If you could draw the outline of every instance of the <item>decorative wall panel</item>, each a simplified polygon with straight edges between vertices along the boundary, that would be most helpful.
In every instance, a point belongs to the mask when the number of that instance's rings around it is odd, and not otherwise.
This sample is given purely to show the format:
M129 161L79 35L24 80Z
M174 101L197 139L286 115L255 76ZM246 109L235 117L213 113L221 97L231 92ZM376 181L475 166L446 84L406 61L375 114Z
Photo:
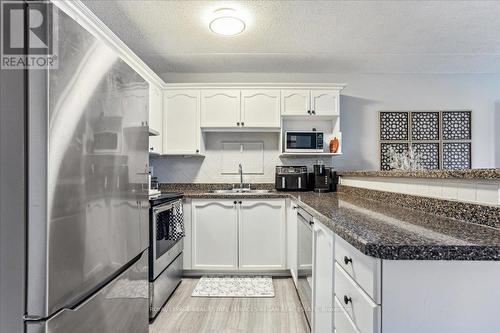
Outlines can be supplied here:
M443 111L442 114L442 126L443 140L471 140L471 111Z
M409 112L380 112L380 140L408 140L409 124L408 126L409 118Z
M418 141L425 140L439 140L440 136L439 125L439 112L411 112L411 120L412 118L411 126L412 140Z
M439 143L412 143L412 146L415 152L421 155L422 158L421 163L424 169L433 170L440 168L440 162Z
M462 169L471 167L471 123L472 111L381 111L379 116L380 122L380 170L390 170L387 152L391 146L399 153L411 147L421 156L421 165L426 169Z
M396 153L401 153L404 151L409 149L409 144L407 143L381 143L381 146L380 155L381 153L380 160L381 161L380 166L381 170L391 170L389 163L390 162L388 153L390 148L393 147Z
M471 142L458 142L456 143L443 143L443 169L467 169L471 168Z

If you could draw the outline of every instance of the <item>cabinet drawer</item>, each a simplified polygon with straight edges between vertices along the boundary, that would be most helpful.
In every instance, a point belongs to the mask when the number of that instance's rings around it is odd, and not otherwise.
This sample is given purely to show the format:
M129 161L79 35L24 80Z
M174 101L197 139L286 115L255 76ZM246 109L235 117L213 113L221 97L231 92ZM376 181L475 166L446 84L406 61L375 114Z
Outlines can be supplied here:
M374 303L372 299L360 288L340 266L337 262L335 265L335 295L340 301L341 305L357 328L360 333L379 333L381 316L380 306Z
M355 326L353 322L348 315L344 309L341 303L336 296L335 298L334 307L334 318L335 332L340 333L359 333L359 330Z
M381 269L381 260L363 254L340 237L336 236L335 243L335 257L337 262L349 275L377 304L381 304L381 291L380 287L381 283L380 275Z

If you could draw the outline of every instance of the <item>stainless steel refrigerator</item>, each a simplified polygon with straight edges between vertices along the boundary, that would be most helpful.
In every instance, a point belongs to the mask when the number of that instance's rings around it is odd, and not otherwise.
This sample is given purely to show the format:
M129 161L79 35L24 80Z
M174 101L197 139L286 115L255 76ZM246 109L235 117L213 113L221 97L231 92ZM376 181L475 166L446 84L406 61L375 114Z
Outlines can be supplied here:
M2 183L1 198L0 261L0 332L86 333L91 332L147 332L148 328L148 199L147 194L148 148L148 84L114 52L66 14L58 11L58 69L2 70L1 121L0 146L1 156L0 179Z

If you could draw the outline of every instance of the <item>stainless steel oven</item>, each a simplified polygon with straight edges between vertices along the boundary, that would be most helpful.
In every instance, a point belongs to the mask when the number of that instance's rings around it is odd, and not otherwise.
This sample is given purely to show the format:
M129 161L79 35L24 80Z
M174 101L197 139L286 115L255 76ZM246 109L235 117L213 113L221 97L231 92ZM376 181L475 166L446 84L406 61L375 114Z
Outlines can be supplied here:
M163 193L160 195L150 199L151 208L150 211L150 239L149 258L150 262L149 269L150 293L150 320L156 316L177 286L181 282L183 262L182 259L183 243L183 239L185 235L183 216L182 193Z
M298 210L298 237L297 256L298 260L297 281L297 288L300 300L304 309L309 325L311 327L312 296L312 290L313 278L312 273L313 251L313 224L314 224L312 216L299 207Z

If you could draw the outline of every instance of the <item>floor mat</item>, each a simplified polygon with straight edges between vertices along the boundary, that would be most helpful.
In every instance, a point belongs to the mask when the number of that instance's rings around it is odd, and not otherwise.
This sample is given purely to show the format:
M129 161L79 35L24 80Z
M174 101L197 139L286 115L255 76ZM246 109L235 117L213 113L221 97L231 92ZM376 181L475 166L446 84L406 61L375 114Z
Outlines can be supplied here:
M266 276L205 276L200 279L192 293L192 297L274 297L274 289L272 277Z

